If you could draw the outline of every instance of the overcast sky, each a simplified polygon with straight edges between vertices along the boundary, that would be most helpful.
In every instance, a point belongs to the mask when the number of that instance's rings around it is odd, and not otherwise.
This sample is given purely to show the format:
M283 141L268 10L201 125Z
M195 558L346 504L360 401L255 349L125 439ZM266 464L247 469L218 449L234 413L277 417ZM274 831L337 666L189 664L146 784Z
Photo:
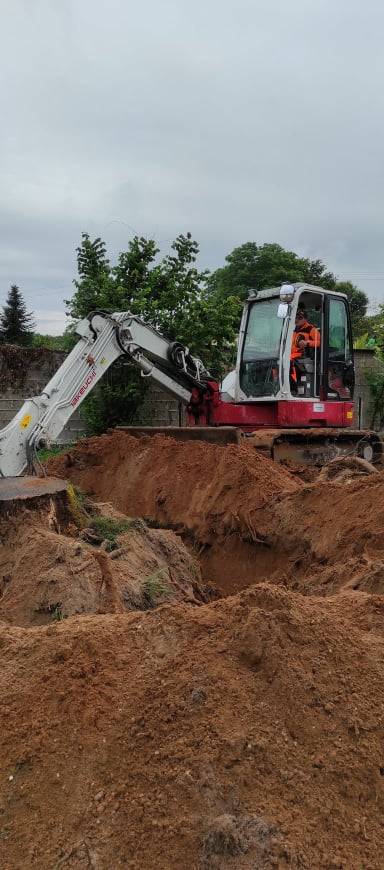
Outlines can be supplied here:
M234 246L247 241L275 241L299 253L323 259L333 271L358 283L373 300L384 301L384 50L384 0L172 0L0 0L0 110L0 305L11 283L19 284L30 307L37 312L40 331L60 333L64 319L63 299L68 297L75 272L75 249L83 230L106 239L112 260L134 232L156 238L164 253L177 233L190 230L201 246L200 267L217 268Z

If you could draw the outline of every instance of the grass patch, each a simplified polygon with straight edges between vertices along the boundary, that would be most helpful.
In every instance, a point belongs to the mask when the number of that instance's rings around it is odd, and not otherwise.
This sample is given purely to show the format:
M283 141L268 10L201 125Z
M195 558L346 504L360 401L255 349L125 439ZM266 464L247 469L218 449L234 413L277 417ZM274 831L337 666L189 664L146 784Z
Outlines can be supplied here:
M89 515L85 509L84 503L86 498L85 494L79 489L71 484L69 484L67 488L67 503L72 520L79 529L85 528L89 522Z
M45 462L52 458L56 457L69 452L73 449L73 445L53 445L48 448L42 448L37 452L38 458L41 462Z
M95 516L92 520L89 526L99 537L110 542L109 550L116 549L118 545L117 540L117 536L133 528L137 528L138 521L129 518L117 520L116 518L101 516Z
M164 597L168 597L171 591L169 586L164 577L169 575L166 568L162 568L150 575L144 579L143 590L145 600L148 607L149 608L155 607L159 599Z
M42 604L37 608L37 612L50 615L54 621L61 621L65 618L61 608L61 603L60 602L53 604Z

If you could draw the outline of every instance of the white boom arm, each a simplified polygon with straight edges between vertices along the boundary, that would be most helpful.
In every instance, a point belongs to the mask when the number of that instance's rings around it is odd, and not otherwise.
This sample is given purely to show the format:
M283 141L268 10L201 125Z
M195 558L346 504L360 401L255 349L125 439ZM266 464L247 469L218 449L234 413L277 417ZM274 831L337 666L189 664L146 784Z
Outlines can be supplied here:
M190 355L188 349L177 343L170 343L156 330L128 312L120 312L113 314L98 312L77 323L76 332L81 338L39 396L26 400L21 409L6 427L0 431L0 477L20 476L29 465L32 469L35 452L41 444L48 443L58 436L75 410L115 360L122 355L126 355L139 366L144 376L151 376L186 404L190 401L192 386L204 386L204 382L210 377L200 360Z

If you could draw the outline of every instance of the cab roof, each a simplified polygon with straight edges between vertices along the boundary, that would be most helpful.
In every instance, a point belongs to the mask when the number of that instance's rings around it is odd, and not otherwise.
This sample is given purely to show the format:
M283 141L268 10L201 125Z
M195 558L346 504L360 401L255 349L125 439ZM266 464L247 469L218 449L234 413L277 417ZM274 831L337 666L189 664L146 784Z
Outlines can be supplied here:
M283 282L288 284L289 283L295 288L295 292L304 291L320 292L320 293L345 299L349 298L345 294L334 291L328 290L322 287L301 282ZM282 284L281 286L266 289L249 291L248 300L256 299L259 300L280 297L280 291Z

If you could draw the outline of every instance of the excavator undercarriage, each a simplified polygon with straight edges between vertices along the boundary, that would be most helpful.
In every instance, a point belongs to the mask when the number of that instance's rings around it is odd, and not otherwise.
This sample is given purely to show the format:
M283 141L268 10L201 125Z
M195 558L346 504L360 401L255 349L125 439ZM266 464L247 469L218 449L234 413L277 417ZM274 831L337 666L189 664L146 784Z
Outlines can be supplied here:
M349 429L268 429L251 432L245 432L239 428L228 426L217 427L201 426L160 427L138 426L118 426L117 428L135 437L162 435L185 441L205 441L222 445L247 443L253 446L259 452L279 462L295 465L314 465L321 466L336 458L356 455L374 464L380 464L383 458L383 443L378 433Z

